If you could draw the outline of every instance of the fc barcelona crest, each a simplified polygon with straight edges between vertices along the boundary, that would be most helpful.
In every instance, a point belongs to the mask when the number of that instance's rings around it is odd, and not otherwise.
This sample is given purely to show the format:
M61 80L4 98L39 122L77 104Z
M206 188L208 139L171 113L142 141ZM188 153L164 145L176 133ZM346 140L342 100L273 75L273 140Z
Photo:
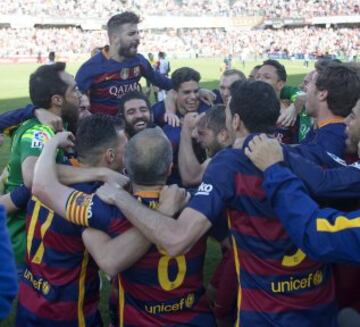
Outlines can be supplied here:
M129 68L124 68L120 71L120 75L121 79L125 80L129 78Z

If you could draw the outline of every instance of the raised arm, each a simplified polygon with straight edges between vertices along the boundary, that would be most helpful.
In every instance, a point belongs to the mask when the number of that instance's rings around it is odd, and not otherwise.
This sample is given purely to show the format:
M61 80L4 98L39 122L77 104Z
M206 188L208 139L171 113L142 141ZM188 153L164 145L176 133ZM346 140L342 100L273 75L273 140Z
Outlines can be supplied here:
M74 190L60 183L57 175L55 158L56 156L58 147L61 146L66 147L73 146L73 135L69 132L62 132L57 134L47 142L45 144L40 155L37 159L34 169L32 187L32 194L38 197L43 203L51 208L60 215L64 217L66 216L66 204L69 197Z
M181 131L180 144L179 148L178 163L180 173L182 181L185 186L198 185L200 184L208 163L208 160L201 164L198 160L194 152L192 144L192 133L195 128L196 123L200 115L196 113L188 113L185 117Z

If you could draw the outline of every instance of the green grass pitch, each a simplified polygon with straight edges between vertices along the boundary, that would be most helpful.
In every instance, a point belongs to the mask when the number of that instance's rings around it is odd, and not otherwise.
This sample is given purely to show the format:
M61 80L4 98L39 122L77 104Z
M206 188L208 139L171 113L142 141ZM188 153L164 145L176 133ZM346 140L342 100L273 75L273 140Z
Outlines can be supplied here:
M35 70L38 65L34 64L18 64L16 65L0 64L0 70L2 73L2 77L0 81L0 113L13 109L19 108L29 103L28 84L29 75ZM202 77L201 86L212 89L217 87L221 70L224 65L221 59L208 59L198 58L200 59L176 60L171 60L171 66L173 70L183 66L188 66L198 70ZM288 84L292 86L297 86L303 78L306 73L313 69L313 64L308 68L304 67L302 62L294 61L284 61L283 63L287 69L288 75ZM207 283L218 261L220 254L219 246L214 241L209 240L204 272L205 282ZM109 292L109 284L103 277L103 288L101 292L100 310L106 327L108 325L107 300ZM238 58L233 58L233 68L237 68L243 71L247 75L256 64L260 64L262 62L247 62L244 68ZM9 139L6 139L2 147L0 147L0 168L2 169L6 165L9 149ZM10 327L14 325L14 312L4 321L0 322L0 327ZM72 62L68 64L68 71L75 74L81 62Z

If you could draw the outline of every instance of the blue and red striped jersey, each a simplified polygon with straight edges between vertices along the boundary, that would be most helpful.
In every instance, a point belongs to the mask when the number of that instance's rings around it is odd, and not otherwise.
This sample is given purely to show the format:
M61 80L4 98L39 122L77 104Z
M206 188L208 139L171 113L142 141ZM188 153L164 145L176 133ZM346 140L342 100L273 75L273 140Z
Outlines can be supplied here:
M44 205L35 196L30 200L27 207L26 230L27 231L25 269L20 285L19 302L17 308L16 326L59 327L90 327L103 325L98 311L99 291L99 279L98 268L83 244L81 235L84 227L78 225L88 226L100 229L113 236L123 232L131 226L118 209L105 204L94 194L87 194L94 192L100 183L88 184L80 184L73 186L80 191L75 191L70 195L67 205L67 218L58 215ZM80 225L69 222L73 221Z
M253 166L248 158L238 149L225 149L214 156L205 173L203 180L189 206L206 216L213 223L219 218L222 211L226 209L234 252L235 266L237 273L239 286L238 295L238 317L236 326L315 326L336 326L336 307L334 299L334 286L331 266L314 261L305 255L292 241L271 206L262 187L262 176L260 171ZM296 206L295 200L291 205Z
M113 322L113 326L200 326L215 326L215 321L208 304L203 285L203 268L206 245L205 237L198 242L184 255L171 258L153 245L144 256L130 268L119 274L116 282L119 292L112 301L113 310L119 312L119 320ZM146 205L154 209L158 206L158 192L140 192L134 195Z
M78 86L81 91L90 95L91 113L103 113L113 115L117 115L118 109L119 99L126 93L140 89L139 81L143 76L153 84L163 89L168 90L172 88L172 83L170 79L154 71L150 63L140 54L138 54L121 62L119 62L107 57L102 51L91 58L82 65L78 71L75 78Z

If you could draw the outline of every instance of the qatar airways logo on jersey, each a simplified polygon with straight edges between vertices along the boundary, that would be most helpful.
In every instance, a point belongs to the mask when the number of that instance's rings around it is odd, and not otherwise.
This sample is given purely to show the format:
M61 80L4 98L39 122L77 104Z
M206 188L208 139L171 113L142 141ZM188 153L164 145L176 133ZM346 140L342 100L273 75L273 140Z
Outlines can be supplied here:
M111 86L109 89L109 93L110 95L119 99L120 98L127 93L133 91L140 91L140 87L138 83L136 82L134 82L134 83L116 86L116 85Z
M195 195L209 195L212 190L213 190L213 186L210 184L208 184L202 183L199 187Z

